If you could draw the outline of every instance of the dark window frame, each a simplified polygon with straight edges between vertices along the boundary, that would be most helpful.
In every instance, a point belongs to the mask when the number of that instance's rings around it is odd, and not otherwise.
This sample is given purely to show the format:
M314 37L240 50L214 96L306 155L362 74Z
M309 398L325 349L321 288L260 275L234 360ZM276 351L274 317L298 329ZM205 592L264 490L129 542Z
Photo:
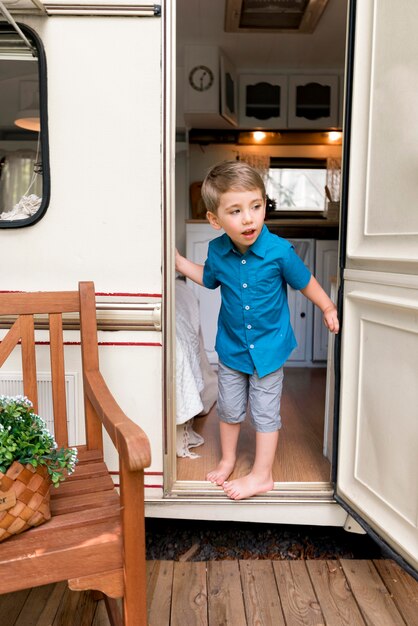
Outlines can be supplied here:
M47 70L45 50L42 41L36 32L30 27L24 24L18 24L22 31L31 41L37 50L39 91L40 117L40 135L42 171L42 202L37 212L33 215L25 219L7 221L0 220L0 229L13 229L31 226L38 222L45 214L48 208L50 200L50 188L51 186L50 179L49 146L48 123L47 96ZM11 32L15 32L12 26L10 28Z

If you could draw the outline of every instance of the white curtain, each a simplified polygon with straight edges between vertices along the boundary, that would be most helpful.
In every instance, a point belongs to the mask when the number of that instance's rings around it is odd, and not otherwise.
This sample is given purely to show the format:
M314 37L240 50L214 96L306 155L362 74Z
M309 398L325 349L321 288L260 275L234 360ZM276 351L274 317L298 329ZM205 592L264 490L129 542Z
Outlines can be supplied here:
M20 150L15 152L6 153L4 161L2 163L0 182L0 213L12 211L13 207L19 202L23 195L34 194L41 198L42 196L42 175L33 173L36 161L36 151Z

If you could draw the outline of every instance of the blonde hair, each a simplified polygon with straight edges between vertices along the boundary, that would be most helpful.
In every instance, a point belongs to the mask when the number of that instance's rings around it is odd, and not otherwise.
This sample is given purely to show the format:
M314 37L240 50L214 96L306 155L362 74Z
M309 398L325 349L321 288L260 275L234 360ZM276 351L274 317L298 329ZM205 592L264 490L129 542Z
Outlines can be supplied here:
M201 193L206 210L216 214L220 203L221 195L229 191L248 191L256 189L261 190L263 201L266 197L265 185L262 178L256 169L244 162L230 160L224 161L212 167L208 172L202 184Z

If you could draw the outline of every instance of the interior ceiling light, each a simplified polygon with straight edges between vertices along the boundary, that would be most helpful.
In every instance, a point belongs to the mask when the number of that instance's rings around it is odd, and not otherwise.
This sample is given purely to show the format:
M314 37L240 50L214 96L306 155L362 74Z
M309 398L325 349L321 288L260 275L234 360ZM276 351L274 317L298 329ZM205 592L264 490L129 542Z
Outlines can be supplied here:
M320 18L329 0L226 0L225 27L225 32L250 32L313 33Z
M22 114L25 117L18 117L13 123L20 128L31 131L38 132L40 131L40 122L39 111L23 111L18 114L18 116Z

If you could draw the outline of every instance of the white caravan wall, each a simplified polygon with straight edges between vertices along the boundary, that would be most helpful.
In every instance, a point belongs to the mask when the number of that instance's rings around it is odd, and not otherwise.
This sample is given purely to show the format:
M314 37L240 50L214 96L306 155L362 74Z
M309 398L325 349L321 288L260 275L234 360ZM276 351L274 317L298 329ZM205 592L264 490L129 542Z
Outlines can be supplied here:
M160 184L161 22L160 18L51 17L25 19L39 34L45 46L48 76L48 102L51 181L51 201L45 216L35 225L27 228L0 230L1 261L7 258L10 271L2 274L2 289L29 289L74 288L80 279L94 280L97 291L161 293L161 197Z

